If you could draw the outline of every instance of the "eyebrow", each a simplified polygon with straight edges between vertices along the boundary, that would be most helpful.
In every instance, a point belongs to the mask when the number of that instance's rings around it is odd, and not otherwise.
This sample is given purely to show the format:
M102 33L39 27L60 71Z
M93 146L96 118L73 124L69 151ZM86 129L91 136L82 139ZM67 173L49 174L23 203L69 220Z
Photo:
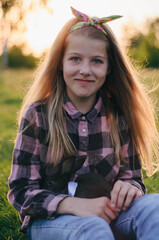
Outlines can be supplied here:
M101 58L106 59L106 57L102 56L98 55L100 56L97 55L92 57L95 58Z

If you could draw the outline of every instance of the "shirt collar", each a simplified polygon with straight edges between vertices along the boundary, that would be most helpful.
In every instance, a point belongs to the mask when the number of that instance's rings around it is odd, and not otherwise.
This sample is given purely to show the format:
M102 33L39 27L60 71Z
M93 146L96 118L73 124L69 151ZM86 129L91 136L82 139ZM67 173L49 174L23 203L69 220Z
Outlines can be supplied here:
M100 95L97 101L94 106L88 113L84 114L78 111L72 103L68 96L66 96L64 100L64 104L63 106L65 110L72 119L77 119L84 115L92 124L95 121L97 116L101 109L102 103L102 97L101 99Z

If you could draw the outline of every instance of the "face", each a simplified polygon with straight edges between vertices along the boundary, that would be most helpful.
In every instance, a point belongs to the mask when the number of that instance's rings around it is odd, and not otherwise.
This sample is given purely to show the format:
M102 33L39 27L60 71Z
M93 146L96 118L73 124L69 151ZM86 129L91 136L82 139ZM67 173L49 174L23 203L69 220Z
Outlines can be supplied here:
M85 103L90 102L94 103L96 98L96 94L101 87L105 81L108 69L108 59L106 51L106 42L102 40L98 40L89 38L85 36L70 34L67 39L66 46L63 59L63 72L64 80L66 84L66 90L69 97L74 104L78 106L78 102L85 100Z

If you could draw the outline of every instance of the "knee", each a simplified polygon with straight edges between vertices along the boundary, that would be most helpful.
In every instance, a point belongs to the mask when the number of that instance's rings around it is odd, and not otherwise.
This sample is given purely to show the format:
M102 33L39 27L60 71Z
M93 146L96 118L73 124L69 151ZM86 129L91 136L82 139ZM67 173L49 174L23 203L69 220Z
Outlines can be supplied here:
M137 202L136 200L136 204L135 204L137 208L133 209L135 210L134 223L134 230L136 234L136 236L141 236L136 238L139 239L158 239L159 229L158 231L159 219L159 194L149 194L142 197ZM144 232L143 230L144 228Z
M159 213L159 194L149 194L149 196L148 194L146 198L145 196L145 204L147 208L148 208L150 212L154 213L155 211L158 215Z
M141 204L139 200L139 205L140 203L143 207L144 208L146 207L150 209L151 207L152 211L154 209L159 209L158 206L159 208L159 194L154 194L155 193L151 194L148 194L142 197L141 198Z
M105 228L109 228L109 224L103 219L99 217L95 216L87 216L89 217L85 217L85 218L87 222L87 226L91 227L92 228L101 228L101 229Z
M103 219L99 217L93 216L89 216L87 217L81 218L82 222L80 228L84 235L87 235L88 232L91 233L91 239L105 239L114 240L114 237L111 229L108 223Z
M135 205L136 205L138 212L139 215L144 213L145 217L146 216L156 215L155 216L159 215L159 194L150 194L146 195L137 200Z

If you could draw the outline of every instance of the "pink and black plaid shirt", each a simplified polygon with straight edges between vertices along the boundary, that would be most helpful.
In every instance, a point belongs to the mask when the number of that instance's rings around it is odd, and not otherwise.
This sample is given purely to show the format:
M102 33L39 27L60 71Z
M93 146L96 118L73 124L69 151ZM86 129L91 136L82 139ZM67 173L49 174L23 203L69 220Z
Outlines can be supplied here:
M19 213L22 221L21 231L25 231L28 225L30 225L33 219L41 218L54 219L56 216L56 211L58 204L63 198L67 197L67 195L53 192L42 187L43 182L47 174L52 174L55 170L53 165L49 163L46 163L46 156L48 149L48 143L46 143L46 138L48 133L47 110L47 104L42 102L36 102L28 107L22 119L14 150L13 155L13 161L11 174L9 180L10 191L7 198ZM74 178L81 174L91 172L97 172L104 176L106 179L114 182L118 180L126 181L134 185L144 193L145 193L145 187L142 181L141 167L139 162L138 155L134 152L130 135L125 118L121 112L116 109L119 120L119 128L122 151L123 156L126 160L126 162L121 162L120 159L115 164L114 149L111 141L109 128L107 122L107 118L101 97L100 97L91 111L84 115L76 110L70 100L66 97L64 105L65 118L65 122L69 136L73 142L78 152L78 155L87 155L86 161L80 170L79 169Z

